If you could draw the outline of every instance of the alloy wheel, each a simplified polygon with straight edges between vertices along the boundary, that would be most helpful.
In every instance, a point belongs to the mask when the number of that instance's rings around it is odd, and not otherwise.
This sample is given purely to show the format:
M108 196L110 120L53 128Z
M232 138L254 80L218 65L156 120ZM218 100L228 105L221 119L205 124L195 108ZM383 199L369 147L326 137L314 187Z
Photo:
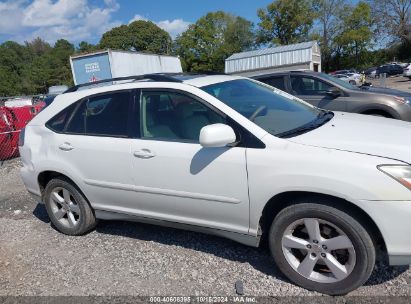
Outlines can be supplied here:
M51 191L50 200L50 204L52 211L53 215L60 223L66 227L70 228L74 228L79 224L81 213L79 206L72 195L69 190L61 187L56 187Z
M303 277L316 282L325 283L333 283L341 281L348 277L354 268L356 263L356 253L352 242L349 238L340 228L328 221L316 218L305 218L295 221L289 225L285 231L282 238L282 251L287 261L292 268Z

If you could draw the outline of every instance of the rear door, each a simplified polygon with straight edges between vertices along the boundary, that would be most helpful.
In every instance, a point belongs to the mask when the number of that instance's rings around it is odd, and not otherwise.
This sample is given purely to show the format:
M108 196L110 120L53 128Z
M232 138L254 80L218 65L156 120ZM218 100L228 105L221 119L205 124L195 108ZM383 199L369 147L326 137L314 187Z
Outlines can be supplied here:
M133 92L129 90L104 93L86 98L76 103L57 115L48 123L48 127L55 131L54 138L51 142L56 144L50 148L57 159L65 163L62 169L70 167L69 174L79 179L87 197L96 209L114 210L128 204L133 200L133 196L126 189L131 183L130 173L131 159L130 152L132 140L130 136L129 121L131 114L133 102Z
M340 111L346 111L346 105L345 98L342 96L335 97L326 93L334 86L327 82L311 76L305 75L290 75L290 81L292 90L291 94L292 94L300 98L317 107L329 110Z

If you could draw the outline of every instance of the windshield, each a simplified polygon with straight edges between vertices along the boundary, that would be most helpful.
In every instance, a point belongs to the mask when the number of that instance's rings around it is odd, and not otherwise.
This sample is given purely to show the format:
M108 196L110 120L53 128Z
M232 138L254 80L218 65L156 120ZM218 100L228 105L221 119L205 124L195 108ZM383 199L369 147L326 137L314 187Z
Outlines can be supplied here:
M273 135L281 137L296 135L300 130L308 131L325 123L324 116L324 112L293 96L277 89L261 83L247 79L238 79L214 84L202 87L203 90L220 100L238 112L252 121L265 130Z
M332 76L329 75L324 73L320 73L321 77L322 77L326 80L333 82L347 89L355 90L359 90L358 87L355 86L339 78Z

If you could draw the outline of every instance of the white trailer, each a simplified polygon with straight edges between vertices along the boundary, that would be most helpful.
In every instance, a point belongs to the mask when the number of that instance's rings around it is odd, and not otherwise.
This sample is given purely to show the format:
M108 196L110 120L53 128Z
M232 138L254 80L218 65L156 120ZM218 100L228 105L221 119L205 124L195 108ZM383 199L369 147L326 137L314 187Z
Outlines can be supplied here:
M182 69L180 59L174 56L150 54L146 53L115 50L108 50L70 57L71 68L75 85L107 79L153 73L181 73Z

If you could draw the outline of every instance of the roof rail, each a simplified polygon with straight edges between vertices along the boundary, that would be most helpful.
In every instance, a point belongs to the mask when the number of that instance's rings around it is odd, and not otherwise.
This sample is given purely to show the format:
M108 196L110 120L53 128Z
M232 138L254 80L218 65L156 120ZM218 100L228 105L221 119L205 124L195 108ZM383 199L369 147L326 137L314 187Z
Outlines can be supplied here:
M63 93L69 93L77 91L79 88L96 85L103 83L118 81L133 80L133 81L144 80L151 80L159 82L176 82L181 83L182 81L178 79L168 75L164 74L146 74L142 75L130 76L113 78L101 80L94 82L87 83L76 85L70 88Z

